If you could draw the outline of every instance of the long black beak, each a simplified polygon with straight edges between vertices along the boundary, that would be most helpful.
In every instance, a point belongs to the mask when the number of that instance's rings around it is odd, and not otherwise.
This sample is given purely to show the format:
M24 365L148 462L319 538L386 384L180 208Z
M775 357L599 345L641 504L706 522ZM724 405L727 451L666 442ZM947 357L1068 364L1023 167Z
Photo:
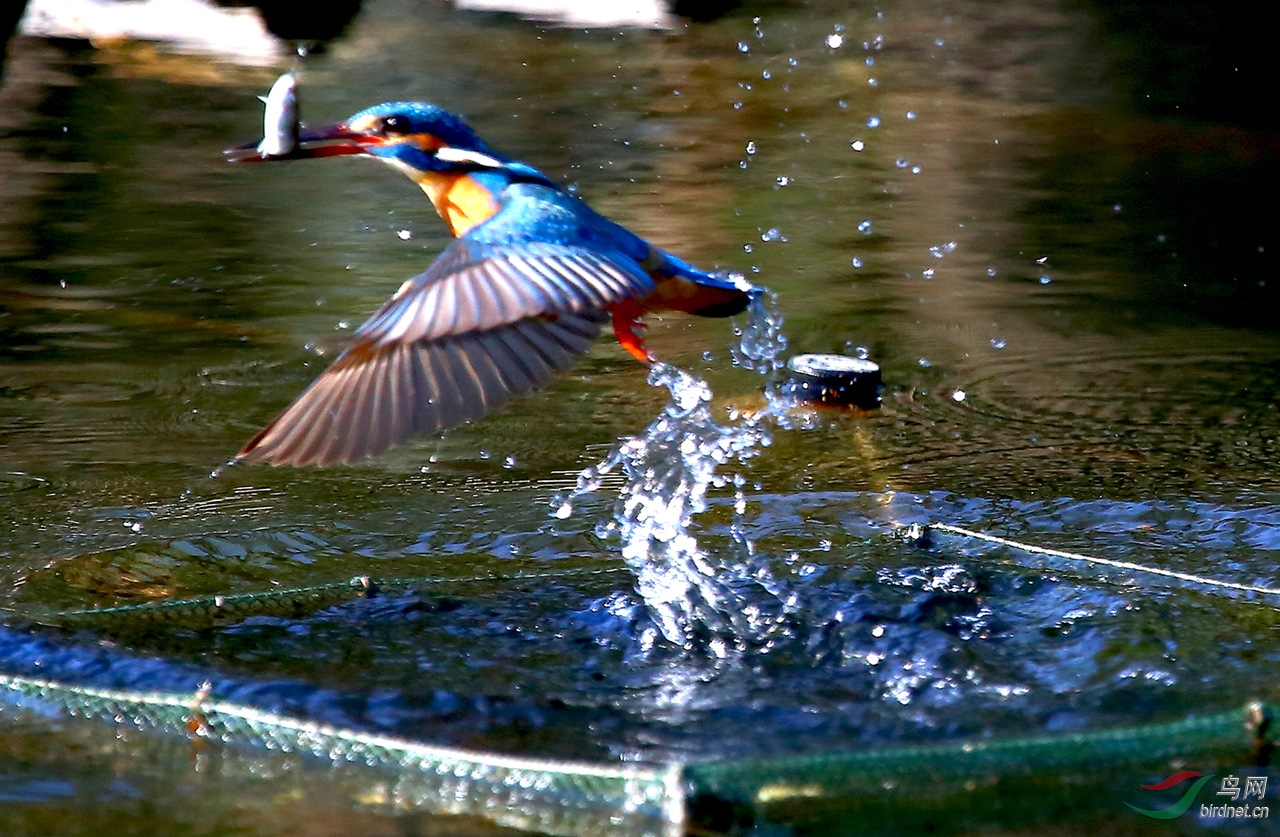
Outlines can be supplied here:
M315 158L363 153L367 146L377 144L378 138L350 130L345 124L306 128L299 131L293 150L285 154L275 155L263 155L259 149L259 143L253 142L225 150L224 155L229 162L258 162Z

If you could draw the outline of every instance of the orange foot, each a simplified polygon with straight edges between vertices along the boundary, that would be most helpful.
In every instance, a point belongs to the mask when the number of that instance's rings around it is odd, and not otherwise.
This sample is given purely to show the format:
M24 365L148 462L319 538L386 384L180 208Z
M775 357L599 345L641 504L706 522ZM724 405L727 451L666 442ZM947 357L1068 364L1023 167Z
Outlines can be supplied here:
M626 300L611 306L612 325L617 339L621 346L639 361L648 365L657 361L643 345L642 339L636 330L646 328L641 319L643 311L635 301Z

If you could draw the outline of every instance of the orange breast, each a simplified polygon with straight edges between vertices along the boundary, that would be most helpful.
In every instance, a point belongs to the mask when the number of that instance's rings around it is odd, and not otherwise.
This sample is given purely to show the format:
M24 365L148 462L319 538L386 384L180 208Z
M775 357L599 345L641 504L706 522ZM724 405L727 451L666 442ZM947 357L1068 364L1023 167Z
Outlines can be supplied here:
M475 226L491 218L498 211L499 205L491 193L466 174L450 174L434 172L426 172L419 177L418 183L431 200L437 211L455 237L461 236Z

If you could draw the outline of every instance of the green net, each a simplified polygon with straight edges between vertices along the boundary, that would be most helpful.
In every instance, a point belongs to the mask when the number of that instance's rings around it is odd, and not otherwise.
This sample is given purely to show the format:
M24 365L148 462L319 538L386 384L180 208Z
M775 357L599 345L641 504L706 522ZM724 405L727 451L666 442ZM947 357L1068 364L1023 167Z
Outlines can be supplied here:
M272 616L284 618L300 618L328 607L353 599L387 592L457 584L480 583L519 583L539 580L578 578L625 572L625 567L607 567L481 576L427 576L407 578L375 579L368 576L356 576L347 581L322 585L235 594L180 598L108 607L79 609L45 613L24 613L23 617L36 623L74 629L96 630L111 633L152 631L174 627L197 630L235 623L254 616Z
M205 690L186 694L98 689L34 678L0 675L0 692L9 706L47 711L51 708L76 716L238 746L253 746L396 773L411 780L400 788L417 806L433 811L479 815L500 823L552 834L621 833L675 835L707 813L706 799L761 815L779 806L884 796L907 798L969 790L999 780L1069 772L1100 765L1147 764L1198 756L1238 763L1257 761L1269 750L1270 711L1255 701L1244 709L1175 722L1081 733L698 763L604 764L534 759L449 747L329 725L214 699Z
M590 834L595 827L628 823L629 831L655 835L680 833L684 819L681 766L605 765L533 759L446 747L323 724L213 699L204 691L190 694L136 692L91 688L32 678L0 675L0 688L9 704L34 709L56 708L69 714L117 724L191 736L224 744L255 746L412 775L417 803L429 810L480 815L508 825L555 834Z
M898 791L927 787L933 792L980 783L988 777L1041 774L1075 770L1097 764L1137 763L1225 751L1262 748L1270 715L1262 703L1249 703L1244 713L1233 711L1169 723L1088 732L999 740L969 740L948 744L855 751L688 765L689 780L702 792L734 801L763 804L788 800Z
M433 812L479 816L502 825L553 834L599 834L676 835L691 827L727 828L762 819L795 823L821 815L845 817L850 810L889 833L903 826L902 811L921 818L931 803L950 811L985 799L993 810L1008 810L1008 789L1017 786L1019 798L1036 799L1049 781L1059 802L1078 792L1062 786L1062 777L1103 772L1128 764L1160 771L1175 763L1264 764L1270 749L1270 712L1258 701L1236 710L1169 722L1093 731L729 760L607 764L531 758L445 746L332 725L219 699L205 691L186 693L113 690L0 672L0 707L77 716L238 748L253 747L393 774L401 803ZM27 621L109 635L224 625L255 616L300 617L345 601L386 591L447 584L502 583L601 575L626 569L607 567L476 577L430 577L375 580L364 576L334 584L231 595L207 596L25 616ZM1277 590L1224 583L1022 544L941 523L927 530L935 538L1006 551L1016 563L1063 562L1080 571L1155 572L1163 581L1193 590L1269 602ZM914 828L936 825L937 818L906 823Z

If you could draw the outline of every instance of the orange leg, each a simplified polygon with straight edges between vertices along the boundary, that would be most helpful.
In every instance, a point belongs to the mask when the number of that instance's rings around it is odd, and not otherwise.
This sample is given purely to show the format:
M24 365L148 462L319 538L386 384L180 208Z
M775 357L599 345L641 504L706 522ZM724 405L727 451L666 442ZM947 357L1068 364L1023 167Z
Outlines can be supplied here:
M634 300L625 300L611 306L612 325L620 345L639 361L646 364L651 364L656 360L643 345L642 338L636 332L637 328L643 329L644 325L640 319L644 311Z

